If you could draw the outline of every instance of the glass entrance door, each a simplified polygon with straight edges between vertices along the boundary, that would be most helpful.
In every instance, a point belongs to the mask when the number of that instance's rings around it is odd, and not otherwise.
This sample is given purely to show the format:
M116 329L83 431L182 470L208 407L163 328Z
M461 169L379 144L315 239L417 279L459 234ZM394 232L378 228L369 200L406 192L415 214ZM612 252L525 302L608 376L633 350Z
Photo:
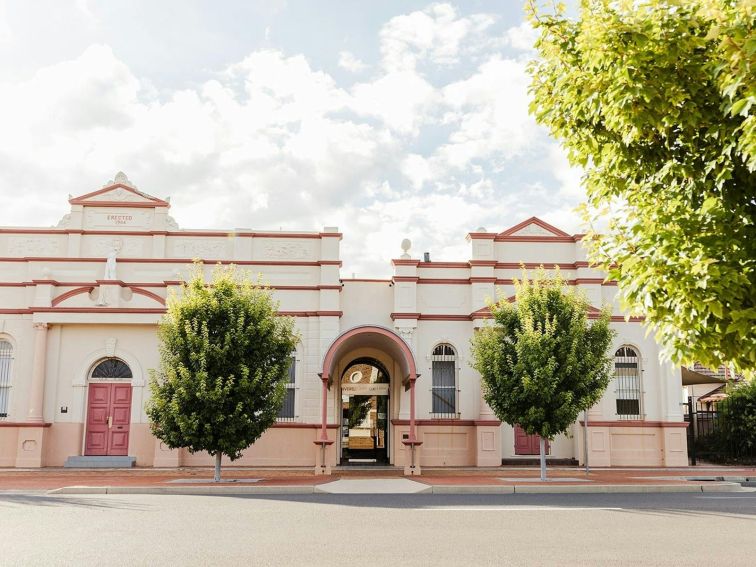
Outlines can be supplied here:
M341 455L342 465L360 465L389 464L388 447L390 441L388 425L389 419L389 394L390 378L384 366L377 360L370 358L359 358L352 361L342 373L340 384L341 390Z
M389 399L387 395L358 395L342 394L342 424L341 428L342 464L357 465L388 464L388 405Z

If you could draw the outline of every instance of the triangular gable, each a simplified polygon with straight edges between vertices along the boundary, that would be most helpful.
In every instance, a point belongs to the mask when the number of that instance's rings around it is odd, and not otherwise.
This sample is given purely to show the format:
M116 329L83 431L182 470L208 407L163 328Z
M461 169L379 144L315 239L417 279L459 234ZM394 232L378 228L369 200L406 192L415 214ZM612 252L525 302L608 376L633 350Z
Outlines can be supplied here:
M473 319L492 318L493 315L489 306L485 306L471 313L470 317ZM602 312L600 309L589 305L587 309L589 319L594 319L599 317ZM506 298L507 303L515 303L516 299L515 294Z
M555 237L562 238L572 238L567 233L547 223L536 217L532 217L500 233L498 237L544 237L551 238Z
M126 176L123 173L119 172L114 181L109 182L109 184L98 190L73 198L69 198L69 203L73 205L102 206L139 207L170 207L170 203L140 191L133 187Z
M487 305L471 313L470 317L474 320L475 319L487 319L493 317L490 307ZM516 298L514 295L505 299L510 303L514 303Z

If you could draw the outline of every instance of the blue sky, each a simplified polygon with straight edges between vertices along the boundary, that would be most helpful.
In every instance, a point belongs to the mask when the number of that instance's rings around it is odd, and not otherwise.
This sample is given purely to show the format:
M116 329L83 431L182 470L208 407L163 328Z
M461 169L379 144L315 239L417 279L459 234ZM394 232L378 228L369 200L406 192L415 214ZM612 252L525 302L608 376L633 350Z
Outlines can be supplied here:
M527 67L534 35L524 21L520 0L448 2L376 1L151 1L0 1L0 192L6 205L0 210L0 225L53 225L67 210L66 196L94 190L123 169L140 189L160 197L172 196L172 214L182 228L235 228L315 230L336 224L343 232L344 275L385 276L404 236L412 239L414 256L430 251L434 259L465 259L465 233L481 226L496 232L534 214L571 232L580 228L572 208L580 201L579 172L570 168L557 144L528 116Z

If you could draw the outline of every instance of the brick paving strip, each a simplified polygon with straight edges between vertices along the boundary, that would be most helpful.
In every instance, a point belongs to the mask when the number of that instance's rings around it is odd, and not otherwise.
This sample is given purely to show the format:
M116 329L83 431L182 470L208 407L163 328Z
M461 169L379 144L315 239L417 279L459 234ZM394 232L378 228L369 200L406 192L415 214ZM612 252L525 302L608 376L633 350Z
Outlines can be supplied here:
M148 469L77 469L47 468L30 470L0 469L0 491L42 491L71 492L75 486L79 494L91 489L96 493L136 492L175 493L226 493L319 492L316 486L344 479L373 479L404 478L401 468L373 469L336 469L331 476L316 476L310 468L247 468L225 467L223 477L229 481L218 485L209 481L212 477L212 468ZM424 468L422 476L411 479L428 486L432 492L502 493L521 492L598 492L729 491L742 489L738 483L747 480L756 481L756 468L706 467L667 469L644 468L592 469L588 477L580 467L554 467L549 469L549 480L545 484L539 480L537 467L500 467L484 469L446 468Z

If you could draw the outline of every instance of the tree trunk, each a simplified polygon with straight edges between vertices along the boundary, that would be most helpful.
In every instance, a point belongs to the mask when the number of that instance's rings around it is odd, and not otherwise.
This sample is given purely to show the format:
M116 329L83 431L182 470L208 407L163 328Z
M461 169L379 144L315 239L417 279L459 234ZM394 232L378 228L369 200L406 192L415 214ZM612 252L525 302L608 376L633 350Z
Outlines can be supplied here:
M221 482L221 465L222 453L218 452L215 456L215 463L214 482Z
M539 438L540 452L540 477L541 481L546 481L546 454L545 456L546 450L546 440L542 437Z

